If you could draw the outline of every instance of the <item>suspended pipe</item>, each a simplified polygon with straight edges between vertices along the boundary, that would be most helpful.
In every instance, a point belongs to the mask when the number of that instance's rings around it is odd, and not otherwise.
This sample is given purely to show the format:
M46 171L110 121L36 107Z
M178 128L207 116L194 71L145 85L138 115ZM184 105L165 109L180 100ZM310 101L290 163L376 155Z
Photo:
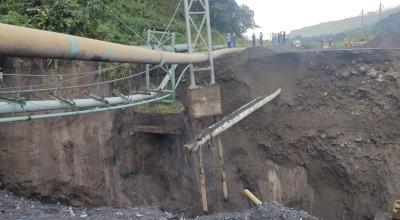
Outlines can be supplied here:
M271 95L264 98L260 97L248 103L229 115L223 118L222 120L211 126L200 134L196 139L196 140L191 143L184 145L184 150L189 152L193 152L199 150L199 148L213 138L219 135L239 122L257 110L276 98L281 93L281 89L279 89Z
M59 100L44 100L42 101L26 101L25 105L15 104L17 103L0 102L0 114L7 113L11 113L43 111L48 110L58 110L71 108L71 106ZM84 108L102 107L110 105L112 106L127 103L128 101L120 97L109 97L104 99L108 104L104 102L99 101L95 99L74 99L70 101L77 109ZM129 103L135 101L142 100L154 97L158 94L156 93L152 93L148 95L139 94L130 96L128 96Z
M134 63L159 64L177 64L198 63L208 61L209 58L208 53L202 53L186 54L158 51L135 46L130 46L64 34L22 27L4 24L0 23L0 56L9 57L20 57L43 58L83 60L107 62ZM244 48L230 48L220 50L213 53L213 57L217 58L228 54L242 51Z
M79 115L91 113L95 113L108 111L112 110L123 109L139 105L160 101L165 99L172 95L171 94L167 94L160 97L156 97L150 100L144 100L139 102L126 104L122 105L99 108L85 110L68 112L56 113L40 115L25 116L8 118L0 118L0 123L14 122L23 121L34 120L51 118L60 117Z

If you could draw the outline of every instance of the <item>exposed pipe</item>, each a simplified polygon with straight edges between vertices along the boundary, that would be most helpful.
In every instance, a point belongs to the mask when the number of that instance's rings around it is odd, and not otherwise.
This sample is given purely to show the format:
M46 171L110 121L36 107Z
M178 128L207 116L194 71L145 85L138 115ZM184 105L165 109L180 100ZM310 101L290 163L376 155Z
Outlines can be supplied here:
M44 100L42 101L26 101L25 105L21 105L14 103L4 102L0 102L0 114L7 113L30 112L50 110L58 110L71 108L71 106L59 100ZM107 97L109 98L104 98L108 104L104 102L99 101L95 99L74 99L70 102L78 109L85 108L102 107L112 105L110 106L117 105L127 103L128 101L120 97ZM155 97L157 93L152 93L148 95L139 94L128 96L129 102L132 102L149 98Z
M160 64L164 63L169 64L179 64L196 63L208 61L209 58L207 53L202 53L186 54L157 51L135 46L130 46L97 40L70 35L34 29L4 24L0 23L0 56L9 57L21 57L44 58L62 59L83 60L109 62L132 63ZM214 59L228 54L242 51L244 48L230 48L217 51L214 54Z
M0 118L0 123L14 122L23 121L34 120L50 118L61 117L79 115L91 113L103 112L112 110L123 109L139 105L160 101L167 98L171 96L171 94L168 94L163 96L154 98L150 100L144 100L139 102L122 105L108 107L91 109L85 110L68 112L56 113L40 115L24 116L8 118Z
M211 126L201 133L196 139L196 140L188 144L184 145L184 150L191 152L197 151L203 145L214 137L219 135L239 122L266 104L273 100L281 93L281 89L279 89L271 95L267 97L263 98L260 97L243 106L234 112L223 118L222 120Z
M260 201L252 192L247 189L246 190L245 188L244 193L254 204L258 205L262 205L261 199Z

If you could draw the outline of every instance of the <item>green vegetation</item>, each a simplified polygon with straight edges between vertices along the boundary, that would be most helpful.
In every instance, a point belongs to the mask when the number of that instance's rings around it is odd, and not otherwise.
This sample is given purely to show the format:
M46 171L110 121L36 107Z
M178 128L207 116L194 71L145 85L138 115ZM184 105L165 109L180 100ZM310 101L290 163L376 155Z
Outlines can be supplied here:
M382 32L389 32L394 31L400 33L400 11L394 12L392 8L393 13L384 18L380 21L368 26L366 25L364 28L358 27L351 29L335 34L329 34L310 37L295 37L295 39L301 39L304 45L311 48L320 47L320 42L322 41L326 43L330 40L332 40L337 48L341 48L345 47L346 42L351 41L354 47L355 46L361 45L366 43ZM396 8L399 10L400 8Z
M184 108L183 104L178 101L177 101L175 105L171 105L170 103L161 102L153 103L142 105L135 107L135 111L139 113L161 113L168 114L181 113L184 109Z
M161 30L165 29L180 0L123 0L117 1L105 0L0 0L0 22L10 24L23 26L87 37L127 44L143 45L147 34L146 30L149 28L155 28ZM240 6L233 0L214 0L210 2L212 25L217 34L216 34L219 43L221 41L227 32L234 32L238 35L240 35L250 28L254 27L254 14L247 6ZM175 20L170 29L178 33L177 38L177 42L183 43L185 40L185 28L183 6L182 4Z
M387 17L383 19L374 26L371 31L375 32L384 31L393 31L400 32L400 12L396 12L398 13L394 13Z

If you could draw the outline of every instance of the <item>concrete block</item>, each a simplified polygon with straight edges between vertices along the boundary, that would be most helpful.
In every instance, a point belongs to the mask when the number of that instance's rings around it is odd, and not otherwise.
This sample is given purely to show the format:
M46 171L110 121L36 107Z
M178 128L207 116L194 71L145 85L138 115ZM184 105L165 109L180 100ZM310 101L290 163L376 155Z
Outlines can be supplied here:
M187 105L189 110L189 114L194 118L199 118L211 116L218 115L222 114L222 108L221 99L220 88L218 84L214 84L212 85L195 88L187 88Z
M184 116L183 112L181 113L135 113L135 122L134 131L137 132L151 133L162 134L179 134L183 133L184 125Z

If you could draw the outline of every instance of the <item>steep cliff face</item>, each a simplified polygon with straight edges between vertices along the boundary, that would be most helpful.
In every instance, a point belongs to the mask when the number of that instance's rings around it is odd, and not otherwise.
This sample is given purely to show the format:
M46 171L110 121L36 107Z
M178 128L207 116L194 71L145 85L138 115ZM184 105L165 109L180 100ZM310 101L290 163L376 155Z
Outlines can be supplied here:
M305 209L316 216L326 219L370 219L378 212L386 211L400 191L398 163L400 138L399 84L397 80L400 54L396 52L347 52L295 52L277 53L264 49L254 48L234 56L216 61L217 78L221 86L224 113L229 113L256 96L267 95L280 88L284 91L279 98L240 123L222 136L228 181L229 201L223 201L214 148L211 144L203 148L206 161L208 200L212 212L237 210L251 206L241 192L244 187L250 188L265 201L278 201L290 207ZM189 214L197 214L201 211L197 177L197 155L184 155L180 148L190 135L163 135L134 133L136 113L131 109L120 111L40 121L0 125L0 180L5 187L21 195L63 201L79 206L101 206L128 207L146 205L158 205L177 212L184 208ZM211 124L211 119L192 122L199 128Z

